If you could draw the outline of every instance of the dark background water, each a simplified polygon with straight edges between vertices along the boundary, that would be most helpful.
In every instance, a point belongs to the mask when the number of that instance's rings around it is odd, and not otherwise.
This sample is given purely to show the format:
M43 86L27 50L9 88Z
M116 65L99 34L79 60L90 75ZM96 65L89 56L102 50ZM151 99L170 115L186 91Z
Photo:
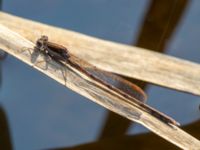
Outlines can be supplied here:
M0 101L6 113L9 124L10 132L14 149L21 150L34 149L40 149L56 147L64 147L73 146L94 141L98 138L104 125L107 114L107 110L85 98L63 87L56 82L12 57L8 56L5 60L1 62L2 84L0 91ZM132 45L137 41L139 31L150 2L149 0L66 0L53 1L47 0L3 0L3 11L19 16L48 24L72 30L100 38ZM167 54L195 62L200 63L200 46L199 42L200 36L200 0L192 0L188 5L168 42L165 49ZM198 108L200 103L200 97L171 90L151 85L146 92L149 94L148 104L171 116L182 124L187 124L200 118L200 113ZM149 131L137 124L135 124L129 128L127 134L133 134Z

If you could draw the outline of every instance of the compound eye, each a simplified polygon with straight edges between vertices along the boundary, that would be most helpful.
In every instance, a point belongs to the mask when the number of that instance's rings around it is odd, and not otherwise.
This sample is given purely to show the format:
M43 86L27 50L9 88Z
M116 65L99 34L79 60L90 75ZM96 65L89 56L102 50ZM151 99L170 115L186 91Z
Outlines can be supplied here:
M40 38L45 42L49 41L48 40L48 37L44 35Z
M37 41L37 44L36 44L38 48L42 47L43 43L42 45L41 41Z

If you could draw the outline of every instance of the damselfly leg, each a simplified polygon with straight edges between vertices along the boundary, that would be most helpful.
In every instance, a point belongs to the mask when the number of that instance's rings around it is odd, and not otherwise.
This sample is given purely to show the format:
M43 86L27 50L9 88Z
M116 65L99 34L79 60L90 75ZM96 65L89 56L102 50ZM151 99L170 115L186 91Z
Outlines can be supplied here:
M37 58L35 61L34 66L36 66L43 70L48 70L52 72L58 72L56 73L61 74L64 82L63 84L66 86L67 81L67 77L66 70L63 63L58 62L53 59L48 55L44 54L46 53L41 53L41 52L36 50L35 53L38 53L39 57L38 56L39 60ZM42 54L44 55L39 55Z
M32 55L33 49L25 47L21 48L23 49L19 49L15 52L18 54L27 53L30 55Z
M47 70L49 69L53 72L61 72L57 74L60 74L62 76L63 80L63 83L66 87L67 79L66 69L63 69L65 68L61 66L65 64L62 64L53 59L48 55L46 53L39 51L41 50L36 47L34 48L27 48L25 47L21 49L17 51L16 50L16 54L24 55L28 56L31 60L30 60L32 64L31 66L33 67L37 67L43 70Z

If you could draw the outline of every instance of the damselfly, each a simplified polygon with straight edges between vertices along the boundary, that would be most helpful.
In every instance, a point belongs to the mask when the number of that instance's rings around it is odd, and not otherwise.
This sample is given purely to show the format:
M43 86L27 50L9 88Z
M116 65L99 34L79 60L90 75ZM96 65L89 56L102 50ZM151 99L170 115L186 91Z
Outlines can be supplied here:
M86 62L76 57L70 53L69 52L65 47L55 43L49 42L47 36L43 36L37 40L35 50L40 52L57 62L63 64L67 64L76 69L80 71L88 77L91 78L97 82L109 88L126 98L140 106L145 111L151 114L155 117L169 125L171 124L175 125L179 125L180 124L173 119L164 114L145 104L146 96L145 92L136 85L114 74L101 70ZM86 66L90 66L91 67L86 67Z

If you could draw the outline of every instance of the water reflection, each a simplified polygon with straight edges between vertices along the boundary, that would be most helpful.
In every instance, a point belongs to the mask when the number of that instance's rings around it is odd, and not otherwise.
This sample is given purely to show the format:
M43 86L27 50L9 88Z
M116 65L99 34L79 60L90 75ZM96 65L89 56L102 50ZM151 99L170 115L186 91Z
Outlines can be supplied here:
M6 114L1 104L0 105L0 136L1 134L0 139L0 149L3 150L12 150L12 149L13 145L12 147L11 137L9 129L9 124L7 120Z
M138 149L143 150L147 149L158 150L162 147L162 149L166 150L170 149L171 150L176 150L180 148L178 148L172 144L152 133L144 133L146 134L134 135L128 135L114 136L116 137L102 139L97 141L72 147L52 148L45 148L43 149L60 150L90 150L97 149L106 150L110 149L121 150L128 149L126 150ZM6 114L1 105L0 107L0 149L5 150L11 150L13 149L9 128L9 124L7 120ZM189 125L183 126L182 129L199 139L200 139L200 120Z
M108 150L112 149L117 150L125 150L123 149L130 150L136 149L139 150L161 150L159 149L168 150L181 150L172 144L167 142L163 139L152 133L144 133L146 134L134 135L126 135L118 136L110 138L103 139L95 142L84 144L77 146L69 148L55 148L52 150L93 150L95 149ZM182 129L193 135L195 137L199 139L200 139L200 120L189 125L182 127Z

